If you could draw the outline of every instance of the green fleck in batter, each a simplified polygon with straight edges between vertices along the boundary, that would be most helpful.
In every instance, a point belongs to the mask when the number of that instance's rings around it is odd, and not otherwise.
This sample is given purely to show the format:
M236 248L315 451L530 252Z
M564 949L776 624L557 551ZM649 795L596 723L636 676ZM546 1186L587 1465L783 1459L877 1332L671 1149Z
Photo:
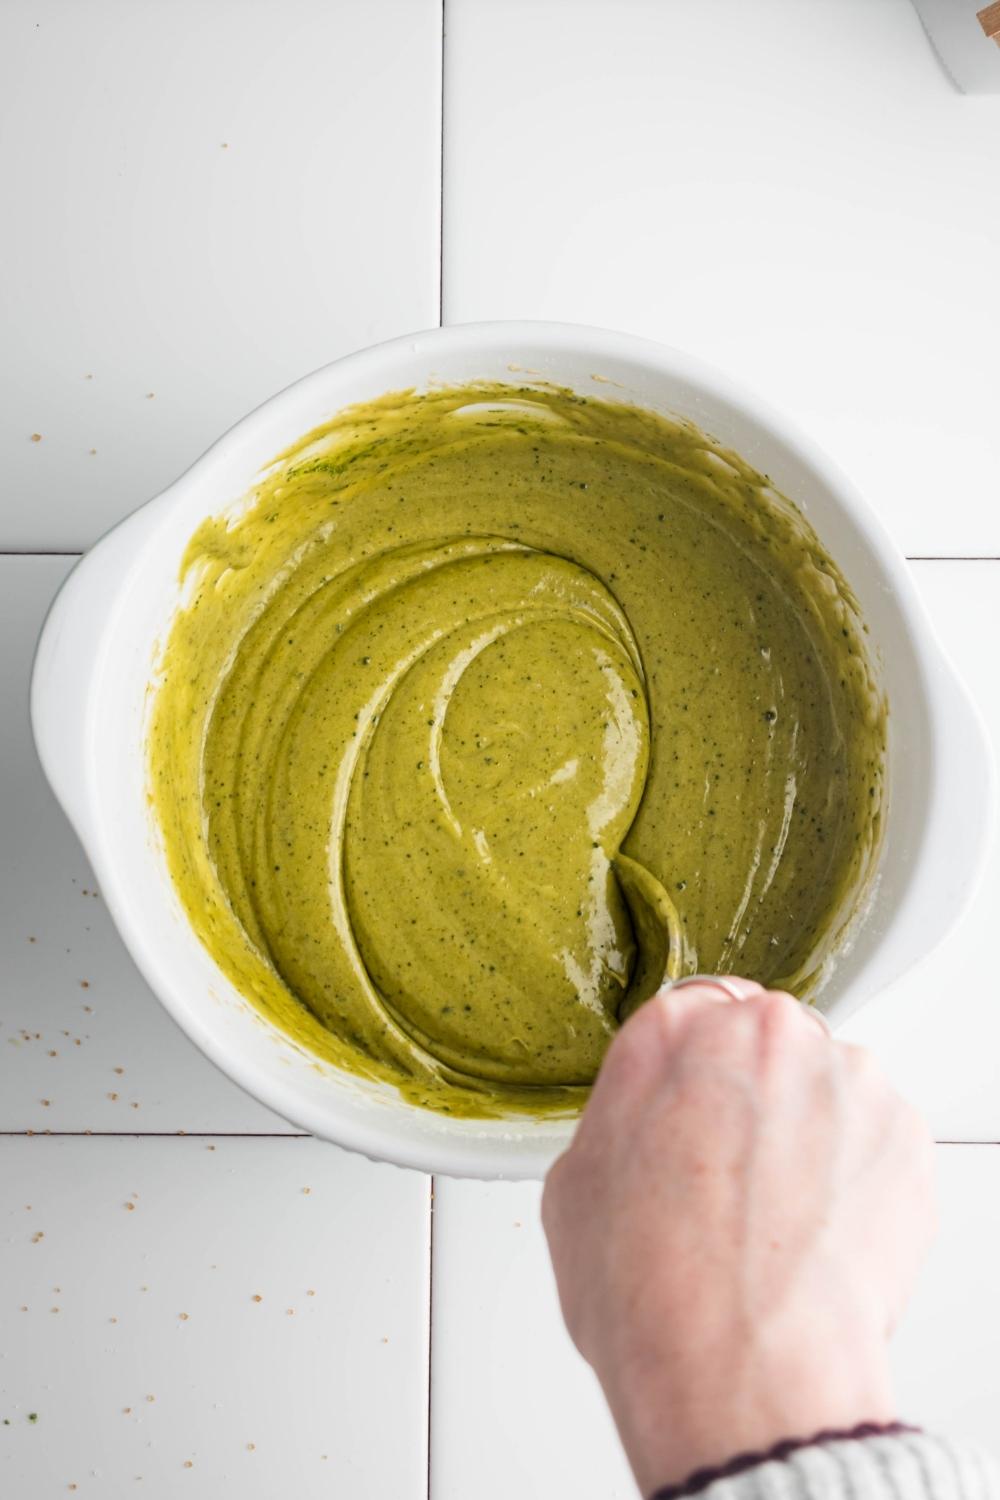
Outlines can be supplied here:
M881 833L886 717L852 594L800 513L745 463L692 426L550 387L473 387L391 395L343 413L278 458L245 504L199 528L183 561L185 596L164 649L149 727L150 792L171 873L194 930L237 988L316 1055L362 1076L395 1084L411 1102L469 1117L576 1110L619 1023L671 973L740 972L813 999L873 872Z

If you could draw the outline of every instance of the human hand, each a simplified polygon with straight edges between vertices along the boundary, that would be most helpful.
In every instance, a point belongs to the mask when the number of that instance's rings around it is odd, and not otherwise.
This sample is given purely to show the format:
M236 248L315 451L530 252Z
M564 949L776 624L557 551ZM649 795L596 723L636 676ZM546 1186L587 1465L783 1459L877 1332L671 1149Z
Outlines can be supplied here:
M743 1002L726 1001L717 989L696 985L649 1000L618 1034L606 1057L573 1143L548 1174L542 1209L565 1320L575 1343L600 1380L643 1494L744 1451L764 1451L779 1440L893 1418L886 1340L907 1299L934 1229L931 1140L919 1116L893 1092L868 1053L825 1037L793 997L737 979Z

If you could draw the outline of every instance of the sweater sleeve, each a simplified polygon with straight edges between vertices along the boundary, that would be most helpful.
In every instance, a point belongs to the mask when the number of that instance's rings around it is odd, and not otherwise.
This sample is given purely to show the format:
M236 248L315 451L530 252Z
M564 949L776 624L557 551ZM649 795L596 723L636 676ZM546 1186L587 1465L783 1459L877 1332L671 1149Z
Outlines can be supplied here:
M893 1432L863 1437L836 1437L799 1446L779 1457L767 1456L734 1472L693 1476L688 1483L660 1492L652 1500L683 1500L696 1494L704 1500L1000 1500L1000 1473L993 1459L974 1447L915 1430L899 1429Z

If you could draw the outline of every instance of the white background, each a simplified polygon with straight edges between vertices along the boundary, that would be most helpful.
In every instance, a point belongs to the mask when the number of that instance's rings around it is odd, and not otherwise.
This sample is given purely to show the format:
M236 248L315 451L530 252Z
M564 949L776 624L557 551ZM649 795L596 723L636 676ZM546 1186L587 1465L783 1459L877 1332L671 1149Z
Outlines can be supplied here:
M33 758L25 712L31 652L45 610L77 551L179 474L234 419L307 370L369 342L438 323L497 317L561 318L619 327L674 343L715 362L797 418L858 482L908 555L942 637L1000 738L1000 99L956 94L905 0L445 0L351 0L32 0L0 6L0 554L0 1421L0 1492L28 1500L64 1495L271 1499L278 1494L439 1500L635 1496L592 1379L561 1332L532 1186L457 1184L376 1166L305 1139L222 1078L171 1025L133 970ZM931 1119L939 1146L945 1228L895 1350L903 1414L990 1442L1000 1431L1000 994L995 967L1000 858L970 914L932 959L849 1024Z

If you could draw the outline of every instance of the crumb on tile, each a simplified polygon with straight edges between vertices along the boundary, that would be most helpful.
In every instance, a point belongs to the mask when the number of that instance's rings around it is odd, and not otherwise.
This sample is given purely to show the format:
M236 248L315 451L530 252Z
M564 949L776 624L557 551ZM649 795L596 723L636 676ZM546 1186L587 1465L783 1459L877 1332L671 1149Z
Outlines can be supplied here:
M180 1321L189 1321L189 1314L186 1312L180 1312L178 1315Z
M248 1442L246 1445L247 1451L255 1451L256 1447L256 1444L252 1442Z
M313 1297L317 1294L314 1289L308 1289L307 1292L307 1296Z
M123 1204L123 1206L126 1211L134 1211L135 1205L132 1201L128 1201Z
M36 1231L32 1238L32 1243L37 1244L44 1238L44 1231Z
M146 1402L151 1403L155 1401L155 1395L151 1394L146 1395Z
M112 1070L118 1075L123 1075L125 1071L123 1067L117 1066Z
M42 440L42 435L39 433L32 433L30 439L30 441L34 443L40 443Z
M187 1469L193 1468L193 1462L190 1460L185 1460L183 1466Z
M311 1192L311 1188L307 1186L302 1188L302 1193L308 1196Z
M79 981L80 987L86 989L90 988L90 984L89 980L83 979Z
M252 1298L251 1300L256 1303L261 1303L263 1299L261 1294L253 1294Z
M118 1093L114 1092L109 1092L105 1095L110 1101L115 1102L117 1101L119 1097Z

